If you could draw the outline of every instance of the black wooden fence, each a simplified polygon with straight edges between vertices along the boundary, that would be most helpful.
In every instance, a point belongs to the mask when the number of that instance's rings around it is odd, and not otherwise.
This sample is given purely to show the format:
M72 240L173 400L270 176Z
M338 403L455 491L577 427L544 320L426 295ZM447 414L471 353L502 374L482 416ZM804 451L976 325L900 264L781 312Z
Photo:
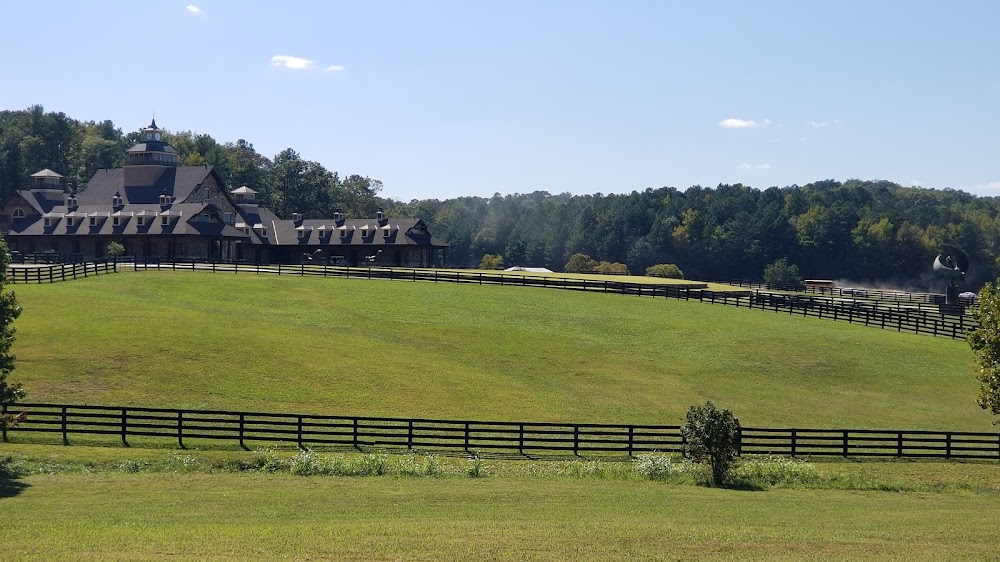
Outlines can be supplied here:
M366 267L359 268L301 264L294 265L278 264L271 265L193 261L137 261L126 266L139 271L163 270L196 271L250 275L289 275L319 277L377 279L403 281L534 287L690 300L861 324L892 330L964 340L966 331L977 326L972 317L966 314L950 314L934 308L922 308L915 306L885 306L876 301L864 299L849 299L757 291L712 291L703 283L658 284L615 280L526 275L474 270L439 270ZM110 261L89 264L61 265L9 270L14 283L39 283L61 281L94 274L115 272L125 266Z
M175 440L180 447L193 440L227 441L248 449L248 444L286 443L304 447L398 448L412 450L531 455L558 453L580 455L586 453L632 455L649 452L682 453L684 442L678 425L632 425L383 418L223 411L52 404L16 404L16 412L26 412L24 420L3 435L5 442L10 434L47 434L68 445L71 436L109 436L127 446L132 438L155 438ZM771 454L796 456L889 457L1000 460L1000 433L983 433L909 430L742 428L740 438L740 454Z
M118 264L113 261L102 261L98 262L83 262L71 264L61 264L31 267L12 267L7 270L7 281L14 284L39 283L50 283L71 280L101 274L114 273L118 271Z
M875 301L860 299L840 299L823 296L801 295L755 291L712 291L703 283L662 284L621 281L610 279L594 279L525 275L473 270L441 270L386 268L356 268L306 264L288 265L281 264L269 265L228 263L136 261L135 270L180 270L240 274L287 274L301 276L395 280L532 287L587 291L690 300L855 323L887 329L963 340L966 331L977 326L970 315L945 314L935 309L920 309L912 307L882 307Z

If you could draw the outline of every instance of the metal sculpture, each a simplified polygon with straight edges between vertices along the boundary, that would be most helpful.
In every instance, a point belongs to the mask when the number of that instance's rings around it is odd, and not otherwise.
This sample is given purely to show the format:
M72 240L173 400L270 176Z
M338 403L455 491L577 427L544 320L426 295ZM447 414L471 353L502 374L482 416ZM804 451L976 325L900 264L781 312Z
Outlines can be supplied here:
M365 256L364 259L365 263L370 264L375 264L377 261L379 256L383 253L382 250L378 250L375 254L369 256Z
M303 261L306 262L323 261L323 250L318 249L311 253L303 253Z
M969 259L966 253L957 246L946 244L941 246L941 251L936 257L933 264L933 270L936 275L948 281L946 289L946 305L959 305L959 289L970 266Z

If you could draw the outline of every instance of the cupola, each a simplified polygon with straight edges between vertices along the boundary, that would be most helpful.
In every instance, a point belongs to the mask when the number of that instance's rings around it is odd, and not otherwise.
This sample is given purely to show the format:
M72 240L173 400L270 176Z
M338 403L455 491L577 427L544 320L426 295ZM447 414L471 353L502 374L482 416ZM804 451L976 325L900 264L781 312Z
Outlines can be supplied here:
M140 142L127 150L127 165L131 166L140 165L171 166L178 166L178 150L166 143L162 131L156 124L154 118L150 125L140 131Z

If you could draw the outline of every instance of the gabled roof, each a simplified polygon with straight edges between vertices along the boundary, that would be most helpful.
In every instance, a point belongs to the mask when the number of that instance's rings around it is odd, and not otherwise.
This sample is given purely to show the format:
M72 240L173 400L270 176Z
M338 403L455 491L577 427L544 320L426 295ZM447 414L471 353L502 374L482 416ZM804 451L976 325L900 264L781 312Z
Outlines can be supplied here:
M35 178L63 178L63 176L47 168L42 170L31 175L30 177Z
M244 185L238 188L234 189L229 192L232 194L257 194L257 191L251 189Z
M208 176L214 174L219 185L223 185L222 180L212 166L182 166L178 167L158 166L129 168L128 180L130 185L126 185L126 168L108 169L98 170L88 183L86 189L77 195L80 204L101 205L109 204L113 195L119 192L128 204L149 204L158 203L159 195L166 194L175 197L178 202L188 198L198 186L202 184Z

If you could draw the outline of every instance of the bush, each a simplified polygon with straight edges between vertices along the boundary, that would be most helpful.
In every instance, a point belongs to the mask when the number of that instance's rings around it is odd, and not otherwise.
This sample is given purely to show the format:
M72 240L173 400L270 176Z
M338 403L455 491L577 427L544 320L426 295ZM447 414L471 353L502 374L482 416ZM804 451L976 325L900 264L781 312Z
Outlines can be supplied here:
M478 269L489 270L498 270L504 268L504 260L502 256L498 254L484 254L478 267Z
M681 269L676 264L656 264L646 269L646 276L681 279L684 279L684 275Z
M692 406L686 416L687 423L680 429L684 440L684 451L686 456L698 462L707 463L711 469L713 483L718 486L724 485L728 473L734 464L739 450L739 420L727 409L719 410L709 401L703 406Z
M598 267L598 262L585 254L579 253L573 255L564 267L564 271L571 273L594 272Z
M605 274L612 274L629 275L630 272L626 264L618 262L610 263L612 262L603 261L598 264L596 271Z
M799 272L799 268L795 265L789 264L785 258L780 258L769 265L765 267L763 274L764 280L768 287L774 289L780 289L800 291L804 289L805 285L802 277Z
M125 253L125 247L121 244L117 242L113 241L108 244L106 251L108 255L114 258L117 258Z

